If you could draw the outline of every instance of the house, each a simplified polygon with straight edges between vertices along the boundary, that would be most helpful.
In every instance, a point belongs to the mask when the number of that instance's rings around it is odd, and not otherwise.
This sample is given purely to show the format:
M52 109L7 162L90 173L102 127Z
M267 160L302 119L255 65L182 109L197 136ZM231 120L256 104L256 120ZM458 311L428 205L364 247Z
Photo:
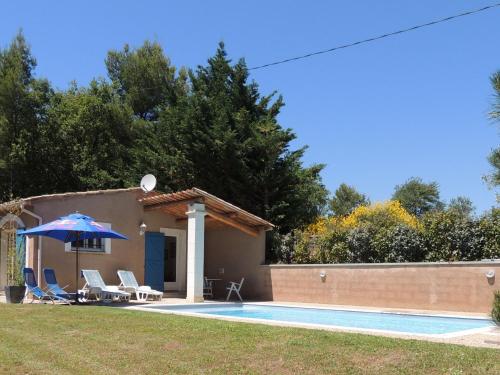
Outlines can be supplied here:
M245 276L245 287L242 292L246 298L254 298L252 284L258 283L258 267L265 262L265 232L273 227L271 223L206 192L196 188L173 193L150 192L146 194L139 188L129 188L36 196L0 204L0 287L6 286L8 269L12 266L12 252L20 248L25 249L25 264L34 269L39 281L43 283L42 270L46 267L54 268L60 283L68 286L69 291L75 289L75 243L65 243L46 237L28 237L23 244L24 237L16 235L16 230L37 226L76 211L92 217L98 222L127 236L129 240L85 240L80 243L80 269L98 269L107 284L118 284L117 269L133 270L139 282L163 291L184 295L189 302L203 301L203 276L221 280L216 283L216 294L223 295L225 282L239 280ZM83 287L83 280L80 280L79 287Z

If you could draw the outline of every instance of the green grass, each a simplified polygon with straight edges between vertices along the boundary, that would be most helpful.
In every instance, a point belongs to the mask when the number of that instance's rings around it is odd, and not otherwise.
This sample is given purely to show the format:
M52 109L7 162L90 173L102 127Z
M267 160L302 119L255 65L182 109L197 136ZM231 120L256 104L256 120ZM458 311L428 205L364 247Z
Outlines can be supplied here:
M266 373L315 374L326 373L345 374L500 374L500 350L472 348L412 340L404 340L357 334L337 333L315 330L275 327L134 311L95 306L8 305L0 303L0 373L32 374L75 373L89 374L198 373Z

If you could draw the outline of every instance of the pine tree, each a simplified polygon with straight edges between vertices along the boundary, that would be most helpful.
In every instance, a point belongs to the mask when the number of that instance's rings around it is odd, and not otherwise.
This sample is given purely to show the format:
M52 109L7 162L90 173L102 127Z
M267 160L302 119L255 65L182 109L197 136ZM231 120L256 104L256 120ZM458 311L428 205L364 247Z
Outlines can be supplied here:
M315 165L309 168L303 168L301 159L306 149L290 150L289 144L296 137L290 129L283 129L276 119L284 103L282 98L274 95L261 96L256 82L249 82L248 71L243 59L232 65L221 42L215 55L208 60L208 64L189 72L191 91L181 106L182 111L164 113L159 119L167 130L166 147L179 152L179 170L184 179L174 184L173 188L198 186L272 221L279 226L283 232L308 223L320 214L326 199L326 190L322 184L320 175L323 165Z
M0 188L2 200L9 199L23 195L35 194L48 185L45 165L43 163L44 158L39 154L43 153L44 136L43 127L46 121L47 108L52 92L49 84L46 80L33 78L33 71L36 66L36 60L32 55L23 35L20 31L7 49L0 51Z
M363 194L359 193L355 188L344 183L342 183L336 190L332 198L329 203L330 209L335 216L344 216L348 215L357 207L361 205L366 205L370 203L368 198Z

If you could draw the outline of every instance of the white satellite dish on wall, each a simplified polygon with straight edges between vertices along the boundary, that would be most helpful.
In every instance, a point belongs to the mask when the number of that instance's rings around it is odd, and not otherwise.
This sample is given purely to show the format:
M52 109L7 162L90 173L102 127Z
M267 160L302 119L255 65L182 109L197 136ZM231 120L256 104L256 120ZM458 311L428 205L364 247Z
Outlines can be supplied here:
M148 193L152 191L155 188L156 184L156 178L155 176L151 174L147 174L141 179L140 186L142 190L146 193Z

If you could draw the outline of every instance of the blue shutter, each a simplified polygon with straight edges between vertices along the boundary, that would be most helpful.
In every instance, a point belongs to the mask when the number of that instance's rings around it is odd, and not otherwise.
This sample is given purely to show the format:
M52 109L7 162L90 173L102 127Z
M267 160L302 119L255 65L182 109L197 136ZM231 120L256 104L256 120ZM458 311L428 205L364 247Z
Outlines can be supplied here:
M145 284L156 290L164 291L164 260L165 238L164 234L159 232L145 232Z

